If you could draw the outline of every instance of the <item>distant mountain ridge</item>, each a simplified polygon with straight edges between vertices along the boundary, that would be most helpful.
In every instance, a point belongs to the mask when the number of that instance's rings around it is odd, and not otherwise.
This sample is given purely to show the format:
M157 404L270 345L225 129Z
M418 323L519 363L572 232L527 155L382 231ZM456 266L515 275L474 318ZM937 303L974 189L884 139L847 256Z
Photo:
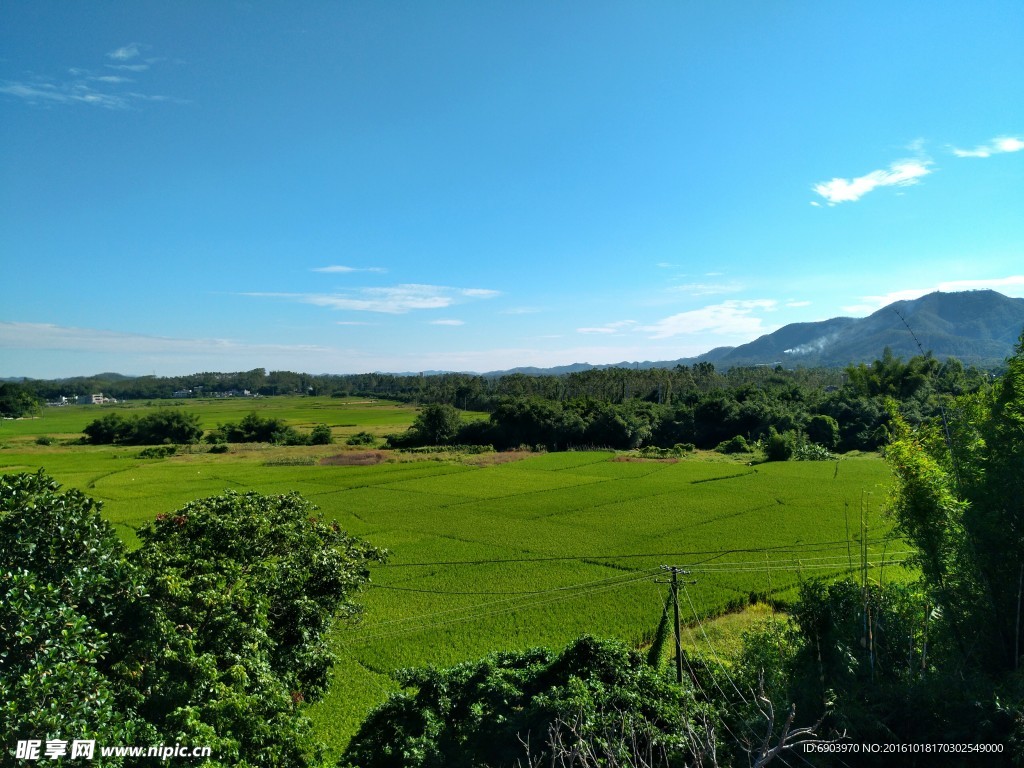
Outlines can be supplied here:
M838 366L875 360L887 346L898 356L907 358L920 353L919 345L939 358L956 357L966 364L986 366L997 365L1012 353L1014 345L1024 326L1024 299L1008 297L990 290L948 293L936 292L914 300L897 301L863 318L835 318L815 323L791 324L747 344L734 348L718 359L724 365L780 363L784 365Z
M935 292L917 299L893 302L864 318L837 317L822 321L790 324L744 345L716 348L696 357L667 361L626 362L606 365L576 364L545 369L519 368L485 374L491 376L515 373L534 374L560 374L574 371L615 367L653 368L709 362L722 367L778 364L787 367L839 367L878 359L887 346L896 355L905 359L921 353L917 343L940 359L955 357L968 365L995 367L1012 354L1014 346L1024 326L1024 298L1012 298L991 290Z

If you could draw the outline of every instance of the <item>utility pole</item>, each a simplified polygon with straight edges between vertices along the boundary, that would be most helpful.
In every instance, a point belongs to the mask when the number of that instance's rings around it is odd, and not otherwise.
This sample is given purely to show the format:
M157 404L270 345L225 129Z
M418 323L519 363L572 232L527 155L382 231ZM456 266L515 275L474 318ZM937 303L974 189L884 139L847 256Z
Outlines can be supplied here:
M671 581L655 580L659 583L666 583L670 584L674 613L674 633L676 664L676 673L677 683L681 684L683 677L683 664L681 644L678 594L679 574L687 575L691 572L675 566L662 565L662 569L671 573ZM696 581L681 582L695 585Z

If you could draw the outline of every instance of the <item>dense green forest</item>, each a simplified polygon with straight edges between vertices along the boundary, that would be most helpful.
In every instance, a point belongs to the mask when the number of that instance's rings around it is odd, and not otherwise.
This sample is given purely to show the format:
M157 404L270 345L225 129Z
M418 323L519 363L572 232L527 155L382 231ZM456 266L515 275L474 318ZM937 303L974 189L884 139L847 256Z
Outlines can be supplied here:
M600 369L555 376L515 374L493 378L464 374L405 376L383 374L316 376L258 369L242 373L206 373L167 378L102 377L5 385L9 415L20 415L37 402L95 390L119 399L163 399L184 391L199 397L243 391L265 395L296 393L385 398L451 408L432 410L418 428L391 438L394 447L459 443L509 448L523 445L558 450L573 447L605 447L621 449L691 445L708 450L737 437L752 442L778 434L824 446L831 451L875 450L888 439L891 418L884 401L896 399L901 416L914 425L936 417L948 398L978 391L989 382L989 374L951 359L941 362L927 354L904 361L886 351L879 360L842 369L731 368L720 372L708 363L665 369ZM490 420L463 424L454 417L454 409L488 411Z

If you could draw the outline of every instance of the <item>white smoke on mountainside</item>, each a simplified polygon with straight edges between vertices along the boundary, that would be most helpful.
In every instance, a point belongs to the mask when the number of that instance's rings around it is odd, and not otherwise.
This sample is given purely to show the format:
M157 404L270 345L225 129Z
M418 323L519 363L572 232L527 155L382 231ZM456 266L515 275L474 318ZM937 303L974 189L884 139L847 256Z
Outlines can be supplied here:
M804 355L821 352L838 338L839 333L833 333L826 336L821 337L811 342L788 349L784 350L784 354L793 355Z

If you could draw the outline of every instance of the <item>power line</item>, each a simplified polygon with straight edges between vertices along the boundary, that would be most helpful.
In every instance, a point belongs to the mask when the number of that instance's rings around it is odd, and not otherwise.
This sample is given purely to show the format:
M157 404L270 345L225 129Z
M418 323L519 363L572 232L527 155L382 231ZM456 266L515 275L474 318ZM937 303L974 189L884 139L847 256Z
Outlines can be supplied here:
M368 635L357 635L352 641L366 641L437 629L448 626L520 610L533 608L557 602L573 599L619 588L650 579L652 574L646 573L624 582L584 589L572 594L561 594L549 599L518 603L501 608L430 624L424 624L409 628L401 628ZM386 623L370 625L367 630L381 630ZM470 610L478 606L467 606L464 610ZM509 599L495 603L509 603ZM404 619L395 621L408 621Z
M735 548L720 550L696 550L676 552L627 553L586 555L529 557L517 558L488 558L484 559L402 563L386 563L381 567L390 568L451 566L470 565L490 565L515 563L598 560L615 560L641 558L672 558L688 556L711 555L723 556L729 554L800 551L812 551L817 547L828 547L847 546L848 539L830 541L798 543L771 547ZM872 539L868 544L879 544L886 539Z
M443 590L407 587L372 583L368 586L384 589L427 594L448 595L527 595L546 594L563 591L568 591L579 589L580 585L573 585L537 590L504 590L500 591L480 590L463 591L459 590ZM628 573L640 573L639 569ZM613 580L613 576L606 580Z

